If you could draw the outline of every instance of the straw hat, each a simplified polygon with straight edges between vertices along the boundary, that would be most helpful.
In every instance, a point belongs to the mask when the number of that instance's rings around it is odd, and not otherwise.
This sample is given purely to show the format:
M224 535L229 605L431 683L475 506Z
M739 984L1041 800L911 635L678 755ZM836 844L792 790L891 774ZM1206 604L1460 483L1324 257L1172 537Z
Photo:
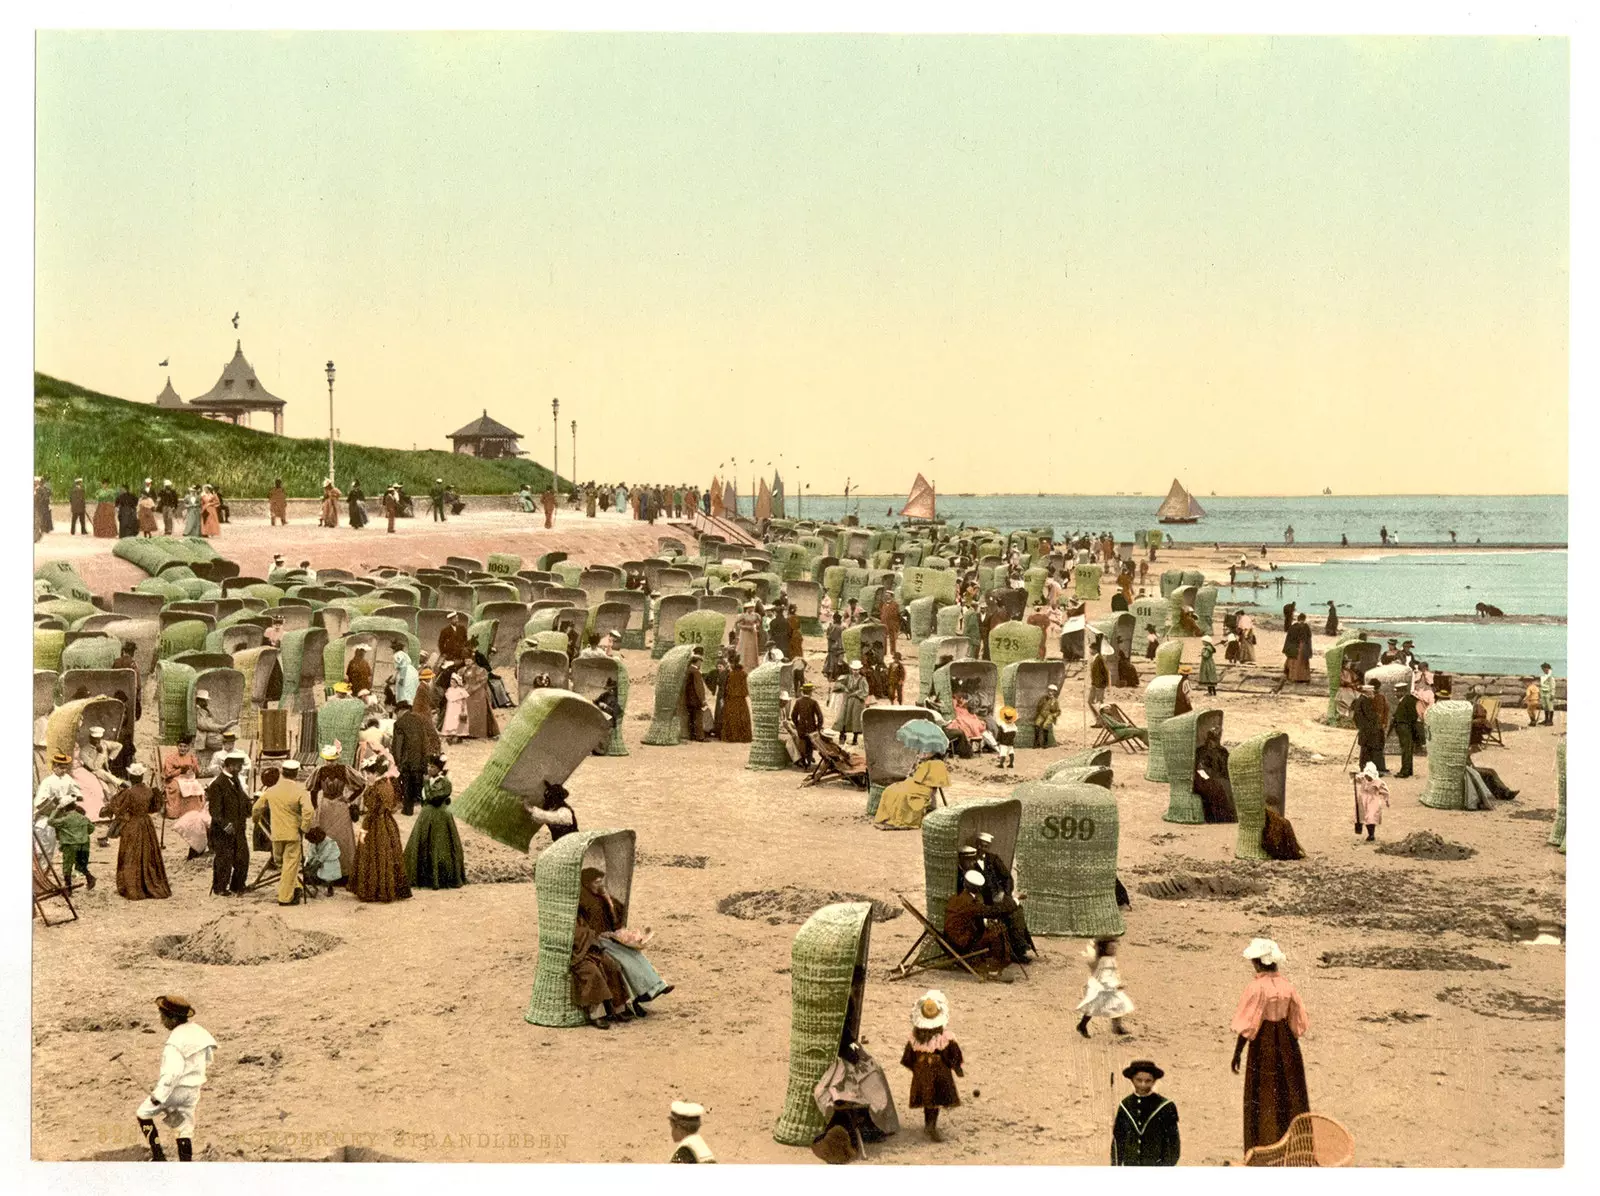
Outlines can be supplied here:
M338 759L340 755L340 748L331 743L321 748L319 754L322 759L330 761Z
M68 765L72 765L72 759L68 754L57 752L52 754L51 759L52 766Z
M943 993L938 990L929 990L919 1000L913 1008L911 1021L914 1028L927 1030L943 1028L949 1020L948 1003Z
M1017 712L1012 706L1003 706L1000 711L1000 715L1003 720L1008 722L1015 721L1018 716Z
M167 994L156 999L155 1004L160 1012L173 1016L189 1017L194 1015L196 1009L184 998L175 994Z
M335 683L333 687L334 693L346 695L350 694L350 686L347 682L341 681Z
M1266 938L1254 938L1242 953L1244 958L1248 960L1258 960L1268 964L1277 965L1286 962L1286 957L1276 942Z
M1192 674L1193 670L1192 666L1186 665L1180 665L1178 671L1180 675L1187 676Z

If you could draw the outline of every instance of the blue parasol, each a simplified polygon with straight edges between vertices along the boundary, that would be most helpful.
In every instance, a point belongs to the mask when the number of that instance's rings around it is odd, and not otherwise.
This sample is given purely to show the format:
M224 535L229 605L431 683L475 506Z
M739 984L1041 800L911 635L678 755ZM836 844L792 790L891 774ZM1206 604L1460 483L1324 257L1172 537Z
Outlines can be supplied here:
M948 750L949 740L944 730L935 722L925 719L917 719L901 725L896 732L897 741L920 754L927 753L943 754Z

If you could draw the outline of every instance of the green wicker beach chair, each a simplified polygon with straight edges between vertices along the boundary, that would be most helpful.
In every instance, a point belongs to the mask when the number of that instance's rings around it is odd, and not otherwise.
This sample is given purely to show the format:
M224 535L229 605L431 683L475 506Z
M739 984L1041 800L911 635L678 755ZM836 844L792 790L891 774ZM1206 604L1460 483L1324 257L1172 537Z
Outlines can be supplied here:
M158 650L159 658L164 660L182 652L203 650L209 627L204 621L186 619L169 624L161 630Z
M646 746L676 746L682 742L687 714L683 696L690 661L693 654L693 645L685 643L673 648L662 658L654 690L654 718L642 741Z
M78 639L64 645L61 655L60 671L111 668L120 653L120 643L104 635L98 635Z
M1184 639L1172 639L1164 642L1157 647L1156 656L1156 677L1178 675L1184 653Z
M940 606L936 613L934 635L938 637L956 637L962 635L962 627L963 609L958 605Z
M1197 589L1191 586L1179 586L1172 591L1168 598L1168 617L1166 634L1175 637L1193 637L1194 633L1184 628L1181 616L1184 609L1195 606ZM1201 634L1206 633L1202 626Z
M35 628L33 634L33 667L37 670L60 672L65 643L65 631L60 629L42 628Z
M1567 790L1566 767L1566 738L1561 738L1557 744L1557 762L1558 800L1557 815L1546 843L1557 848L1562 854L1566 854L1566 806Z
M239 717L238 737L243 740L252 741L258 738L260 711L270 704L281 700L283 691L282 672L279 662L279 649L268 645L260 645L233 653L235 667L244 679L243 693L244 701Z
M326 630L319 626L284 632L280 642L280 663L284 678L284 704L286 709L302 711L315 709L317 691L322 687L324 675L324 651L328 639Z
M1120 936L1126 929L1115 899L1119 828L1118 803L1108 790L1096 785L1035 781L1018 785L1012 795L1022 803L1021 825L1016 857L1018 884L1028 892L1026 907L1029 930L1036 935L1095 938Z
M781 663L767 662L748 673L748 684L752 717L752 740L747 759L747 769L771 771L790 768L792 762L780 736L781 720L781 697L788 666Z
M1010 620L993 627L989 635L989 657L998 670L1013 662L1038 659L1043 638L1043 630L1039 627L1017 620Z
M710 670L725 641L727 628L726 616L713 610L696 610L678 618L673 630L677 646L702 647L705 664L703 668Z
M968 658L970 645L964 637L957 635L936 635L918 644L918 671L919 700L926 700L933 692L934 676L940 657L949 656L956 661Z
M1168 718L1161 724L1162 756L1168 779L1170 796L1169 807L1164 816L1164 821L1187 824L1196 824L1205 822L1202 799L1192 789L1194 763L1198 745L1211 730L1222 731L1223 712L1219 709L1203 709Z
M592 703L604 692L607 681L614 677L617 683L619 714L617 721L611 727L604 756L629 756L623 738L623 730L630 688L628 672L623 661L618 657L581 656L571 662L569 669L563 669L562 677L566 679L567 687ZM534 663L540 663L539 658L534 658Z
M615 905L620 923L626 926L635 856L635 832L630 829L575 832L562 837L540 855L535 866L535 883L538 913L538 949L535 978L524 1019L531 1024L561 1029L587 1025L587 1012L574 1003L571 967L582 873L584 866L604 866L607 890Z
M1113 769L1109 767L1079 766L1071 768L1060 769L1041 779L1057 784L1091 784L1110 790L1114 779Z
M91 727L100 726L109 738L121 727L125 716L124 704L115 698L99 696L68 701L53 709L47 720L45 741L48 752L75 755L78 749L89 744Z
M514 575L522 569L522 559L519 555L495 552L488 555L487 564L487 572L498 575Z
M1218 597L1216 587L1202 584L1197 587L1195 597L1195 606L1196 618L1204 634L1212 634L1215 609Z
M814 913L796 934L791 953L792 1014L788 1082L783 1109L774 1131L775 1140L785 1145L809 1146L825 1127L813 1094L817 1083L846 1045L858 1039L865 990L870 943L869 902L826 905Z
M1470 758L1468 750L1472 717L1472 702L1452 699L1436 703L1429 708L1426 718L1428 745L1428 782L1420 801L1423 805L1438 809L1458 810L1466 808L1462 781Z
M35 719L47 716L56 706L56 696L60 674L53 670L35 670L33 674L33 715Z
M1050 685L1054 684L1059 692L1065 681L1065 663L1060 660L1024 660L1007 665L1000 675L1000 689L1005 702L1017 710L1016 749L1044 748L1054 746L1054 730L1047 730L1044 742L1038 742L1033 720L1040 701L1045 697Z
M1021 801L1010 798L969 801L930 809L924 817L921 830L925 881L924 904L927 922L942 931L948 900L959 891L959 848L975 844L978 833L989 833L995 837L990 849L1009 868L1014 865L1023 809ZM926 933L913 946L892 977L903 979L908 961L916 960L924 968L937 958L953 964L955 959Z
M1265 822L1265 809L1269 804L1280 816L1286 812L1286 775L1289 741L1286 733L1274 730L1254 736L1232 749L1229 760L1229 775L1238 822L1235 856L1241 859L1269 859L1261 843Z
M1091 747L1071 754L1049 765L1045 770L1044 779L1048 780L1059 771L1080 768L1112 768L1114 755L1109 747Z
M1100 595L1101 568L1097 565L1077 565L1073 567L1074 591L1075 597L1082 599L1098 599Z
M1165 783L1168 779L1160 735L1160 727L1175 712L1181 679L1179 676L1157 676L1146 687L1145 712L1148 733L1146 741L1149 751L1145 774L1146 780Z

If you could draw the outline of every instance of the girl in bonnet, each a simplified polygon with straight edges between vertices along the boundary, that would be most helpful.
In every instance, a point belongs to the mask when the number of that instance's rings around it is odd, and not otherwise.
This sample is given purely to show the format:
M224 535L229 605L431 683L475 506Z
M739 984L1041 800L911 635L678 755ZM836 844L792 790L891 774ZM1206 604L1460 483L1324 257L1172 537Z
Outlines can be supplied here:
M948 1004L943 992L931 989L916 1002L911 1013L912 1032L903 1051L901 1064L912 1072L910 1107L923 1109L926 1135L934 1141L943 1141L936 1122L941 1108L958 1107L961 1102L952 1076L963 1076L963 1057L959 1044L947 1033Z

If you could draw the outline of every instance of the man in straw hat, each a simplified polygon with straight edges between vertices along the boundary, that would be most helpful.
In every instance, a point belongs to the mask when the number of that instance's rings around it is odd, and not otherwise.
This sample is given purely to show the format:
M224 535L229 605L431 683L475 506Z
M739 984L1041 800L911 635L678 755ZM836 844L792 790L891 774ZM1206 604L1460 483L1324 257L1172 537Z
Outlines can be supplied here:
M676 1164L713 1164L718 1161L700 1134L701 1123L705 1113L704 1108L697 1103L682 1101L673 1101L669 1111L669 1126L674 1148L669 1162Z
M213 873L211 893L215 896L241 895L245 890L250 859L249 829L251 804L239 776L245 762L243 753L235 751L224 760L222 772L205 790L206 804L211 818L207 841L213 853Z
M301 868L302 851L301 836L314 825L316 814L307 789L298 779L299 761L292 757L282 761L280 779L262 792L252 807L252 816L257 822L266 821L270 832L273 861L281 870L277 897L279 906L295 905L303 903Z
M159 1141L155 1118L160 1116L177 1137L179 1161L192 1161L195 1111L217 1044L209 1032L192 1020L195 1010L183 997L170 994L158 998L155 1003L163 1026L170 1031L162 1052L160 1077L136 1112L138 1125L151 1151L151 1161L165 1161L166 1155Z
M1177 1105L1154 1091L1154 1086L1164 1075L1164 1071L1151 1060L1135 1060L1121 1071L1132 1084L1134 1091L1120 1102L1113 1124L1110 1163L1114 1166L1176 1166L1180 1156L1180 1142Z

